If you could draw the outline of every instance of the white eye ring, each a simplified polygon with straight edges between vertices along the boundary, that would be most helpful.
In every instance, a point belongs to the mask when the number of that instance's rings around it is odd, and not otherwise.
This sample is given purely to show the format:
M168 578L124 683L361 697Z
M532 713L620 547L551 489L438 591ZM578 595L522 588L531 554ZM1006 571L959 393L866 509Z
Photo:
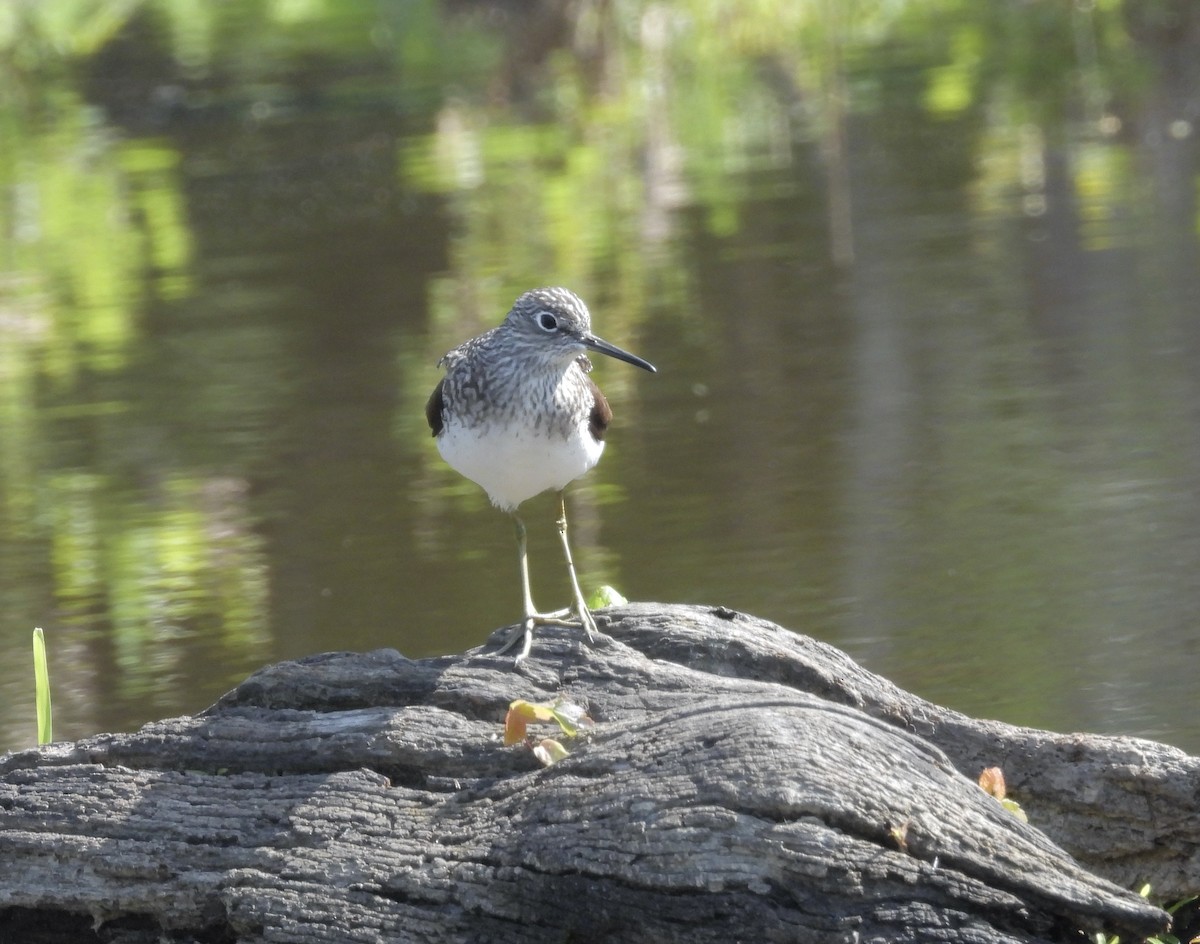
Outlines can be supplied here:
M537 325L546 332L554 332L558 327L558 321L555 316L547 312L543 312L538 315L536 321Z

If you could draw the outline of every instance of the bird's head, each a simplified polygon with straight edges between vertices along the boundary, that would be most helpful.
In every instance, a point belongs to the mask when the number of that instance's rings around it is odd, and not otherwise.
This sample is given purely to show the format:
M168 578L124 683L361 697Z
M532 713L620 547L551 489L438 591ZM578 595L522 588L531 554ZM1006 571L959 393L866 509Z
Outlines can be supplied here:
M589 352L602 353L655 373L655 368L647 362L595 336L591 330L590 314L584 302L572 292L560 286L530 290L517 298L504 323L515 341L541 353L546 359L566 364Z

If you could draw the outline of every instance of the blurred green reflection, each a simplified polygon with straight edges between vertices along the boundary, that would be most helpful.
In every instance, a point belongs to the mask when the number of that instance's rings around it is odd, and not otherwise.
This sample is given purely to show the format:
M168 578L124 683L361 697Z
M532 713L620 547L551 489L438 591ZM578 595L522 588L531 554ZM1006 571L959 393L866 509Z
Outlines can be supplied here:
M1186 3L731 2L538 3L117 1L104 3L12 3L0 8L0 714L0 748L33 742L31 682L23 675L29 628L45 625L64 736L199 708L266 660L338 647L396 646L413 655L467 647L513 616L510 533L479 492L440 463L421 417L440 353L498 320L517 293L539 283L567 283L590 302L601 334L646 355L663 369L653 382L597 365L618 416L605 462L571 492L582 573L634 597L736 605L845 646L873 668L935 700L1022 723L1159 733L1200 746L1200 730L1171 697L1194 669L1200 547L1196 350L1198 13ZM529 513L538 599L556 594L551 511Z

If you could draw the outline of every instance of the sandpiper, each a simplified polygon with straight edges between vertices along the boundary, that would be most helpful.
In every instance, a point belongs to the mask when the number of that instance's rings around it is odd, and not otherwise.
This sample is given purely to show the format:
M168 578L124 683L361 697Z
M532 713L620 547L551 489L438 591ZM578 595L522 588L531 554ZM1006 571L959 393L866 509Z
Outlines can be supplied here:
M518 298L502 323L446 353L438 363L447 370L426 405L426 416L441 455L451 467L483 488L494 505L512 515L516 531L523 599L521 634L514 633L499 652L507 651L520 637L524 642L517 663L529 656L534 625L582 625L590 641L596 626L580 589L567 536L565 486L595 466L604 450L604 436L613 414L605 397L588 375L592 368L587 352L599 352L655 373L655 366L591 334L590 313L581 298L563 287L530 290ZM551 488L559 493L558 527L574 596L574 606L546 614L537 611L531 597L526 550L526 530L516 508L524 501ZM578 622L565 620L573 608Z

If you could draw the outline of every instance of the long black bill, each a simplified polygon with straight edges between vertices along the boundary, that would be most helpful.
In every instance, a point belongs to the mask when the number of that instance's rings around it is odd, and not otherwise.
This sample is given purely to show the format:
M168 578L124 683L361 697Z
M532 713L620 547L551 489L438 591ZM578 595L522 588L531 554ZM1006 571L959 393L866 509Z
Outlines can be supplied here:
M656 368L647 361L609 343L600 338L589 335L582 340L587 348L633 365L653 373L656 372Z

